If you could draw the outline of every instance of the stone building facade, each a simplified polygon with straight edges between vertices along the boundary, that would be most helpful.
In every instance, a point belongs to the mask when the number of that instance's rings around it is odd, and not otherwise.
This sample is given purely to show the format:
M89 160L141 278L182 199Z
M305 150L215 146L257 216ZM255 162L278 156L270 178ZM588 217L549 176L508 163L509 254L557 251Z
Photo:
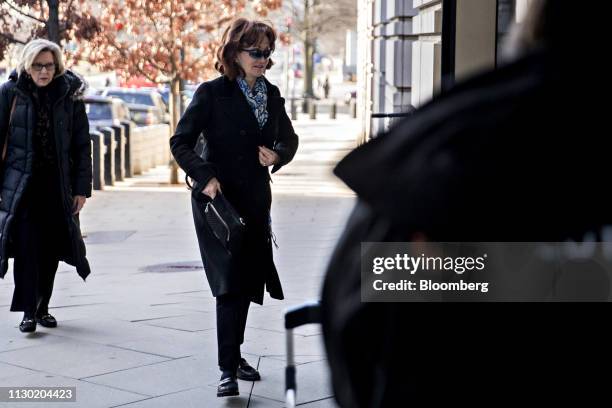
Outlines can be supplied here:
M511 24L522 19L532 0L359 0L358 5L358 110L362 128L361 141L368 140L386 129L394 119L390 115L408 111L425 103L436 94L456 82L496 66L499 60L501 44Z

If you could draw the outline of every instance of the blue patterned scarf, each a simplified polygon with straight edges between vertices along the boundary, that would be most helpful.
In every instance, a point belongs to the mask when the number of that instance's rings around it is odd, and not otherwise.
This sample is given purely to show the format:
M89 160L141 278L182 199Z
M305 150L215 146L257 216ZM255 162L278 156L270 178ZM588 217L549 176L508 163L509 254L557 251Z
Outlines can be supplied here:
M268 118L267 105L267 88L263 77L258 77L251 91L248 84L245 79L241 77L237 77L237 83L245 96L257 120L260 129L263 128Z

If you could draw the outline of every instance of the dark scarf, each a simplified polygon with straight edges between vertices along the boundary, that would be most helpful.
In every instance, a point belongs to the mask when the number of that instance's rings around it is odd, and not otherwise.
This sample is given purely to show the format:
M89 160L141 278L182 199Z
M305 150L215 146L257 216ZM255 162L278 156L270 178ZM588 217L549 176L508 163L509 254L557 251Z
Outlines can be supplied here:
M57 165L53 127L52 109L55 81L45 87L39 88L29 79L29 87L31 91L35 107L35 123L33 135L33 144L34 156L33 165L34 169L47 169L52 168Z

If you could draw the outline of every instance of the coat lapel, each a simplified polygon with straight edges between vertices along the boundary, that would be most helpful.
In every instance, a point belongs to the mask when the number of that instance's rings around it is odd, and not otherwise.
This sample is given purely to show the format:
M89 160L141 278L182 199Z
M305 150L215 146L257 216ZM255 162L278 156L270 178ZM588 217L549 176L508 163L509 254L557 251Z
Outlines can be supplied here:
M278 117L280 109L284 109L284 105L285 101L283 97L272 95L273 85L265 78L264 78L267 88L267 110L269 115L266 123L263 129L264 130L270 126L271 124L276 123L276 118Z
M232 81L227 78L224 78L224 90L223 95L218 98L218 102L226 117L226 119L236 124L241 128L245 128L251 131L256 131L258 128L258 124L256 119L236 81Z

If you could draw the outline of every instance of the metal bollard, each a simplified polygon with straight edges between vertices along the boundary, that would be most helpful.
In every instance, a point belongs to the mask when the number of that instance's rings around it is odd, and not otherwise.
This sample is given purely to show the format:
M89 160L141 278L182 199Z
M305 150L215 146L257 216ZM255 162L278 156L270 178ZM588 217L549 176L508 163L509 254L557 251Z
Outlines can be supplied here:
M115 156L116 144L114 134L114 130L109 127L100 128L100 132L104 135L104 144L106 148L104 155L104 184L110 186L114 185L115 179Z
M104 184L104 140L103 142L104 135L97 131L90 131L90 136L92 143L93 182L93 186L94 190L103 190Z
M125 142L124 151L125 177L127 178L132 177L134 172L132 162L132 146L131 141L132 131L134 124L130 121L122 121L120 122L124 129Z
M330 119L336 119L337 109L337 107L336 102L332 102L331 106L330 107Z
M350 101L350 110L351 118L357 118L357 104L355 99L353 97Z
M316 103L315 102L311 100L311 101L309 105L309 118L313 120L316 119L317 109Z
M125 143L124 128L125 127L121 126L114 125L109 127L113 128L116 145L115 154L115 177L117 181L123 181L125 177Z
M295 121L296 119L297 121L297 107L295 103L295 99L293 98L291 98L291 120Z

